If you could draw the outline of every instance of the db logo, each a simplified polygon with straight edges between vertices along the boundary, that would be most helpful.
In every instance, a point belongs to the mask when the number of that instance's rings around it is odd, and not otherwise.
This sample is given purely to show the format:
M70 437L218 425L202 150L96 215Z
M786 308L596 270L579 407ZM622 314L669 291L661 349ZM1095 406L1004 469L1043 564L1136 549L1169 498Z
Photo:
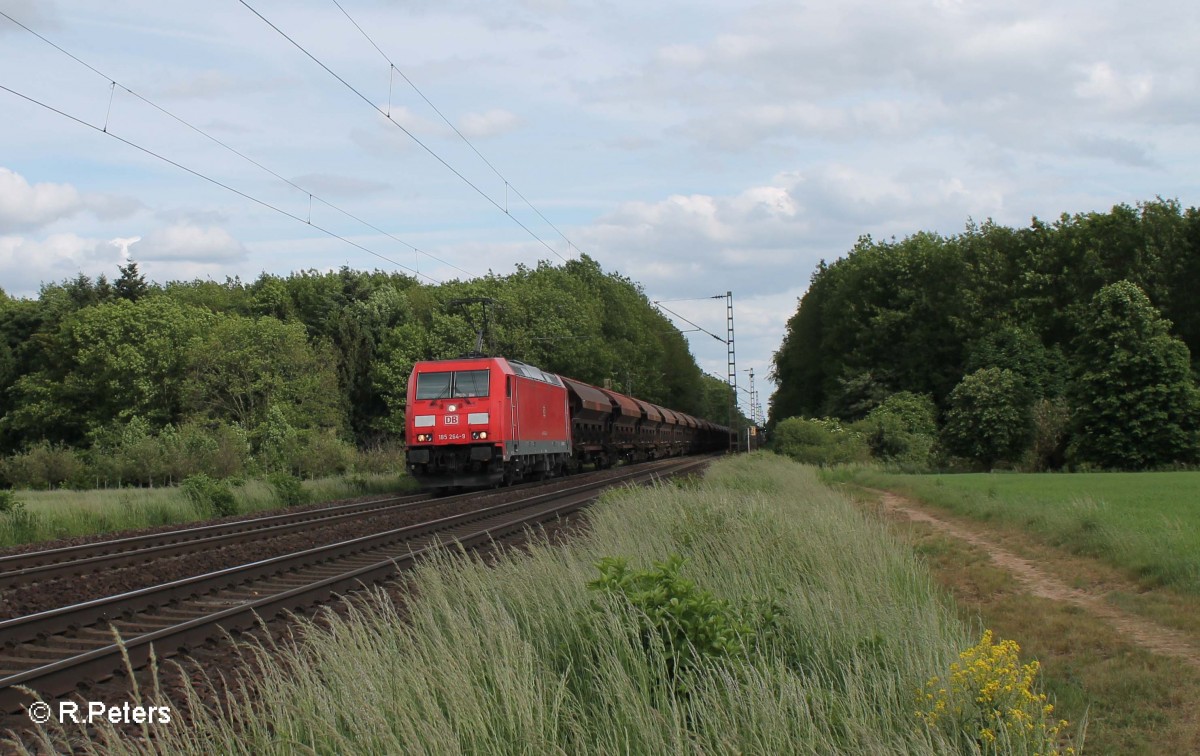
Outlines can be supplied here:
M459 416L455 415L446 415L443 419L445 425L455 425L459 424Z

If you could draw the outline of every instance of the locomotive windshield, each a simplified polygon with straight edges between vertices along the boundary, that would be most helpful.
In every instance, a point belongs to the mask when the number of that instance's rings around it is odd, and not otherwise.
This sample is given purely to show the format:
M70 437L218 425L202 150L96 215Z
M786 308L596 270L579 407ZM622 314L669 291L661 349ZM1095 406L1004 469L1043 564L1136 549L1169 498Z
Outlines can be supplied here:
M455 373L453 394L455 398L484 397L488 396L489 371L485 370L459 371Z
M462 398L488 397L489 370L478 370L447 372L422 372L417 375L416 400L433 400L451 397Z

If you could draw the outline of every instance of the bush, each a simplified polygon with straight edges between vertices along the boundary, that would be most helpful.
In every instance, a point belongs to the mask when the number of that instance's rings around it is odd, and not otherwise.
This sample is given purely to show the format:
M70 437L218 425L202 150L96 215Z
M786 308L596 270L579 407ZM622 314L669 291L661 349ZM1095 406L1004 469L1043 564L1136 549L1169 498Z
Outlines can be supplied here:
M940 730L956 744L961 752L1070 754L1076 752L1070 746L1061 751L1061 735L1068 722L1053 719L1054 707L1036 684L1039 668L1037 660L1021 666L1018 643L1011 640L994 643L992 632L986 629L980 642L960 654L959 661L951 664L947 675L931 678L920 692L916 716L927 728Z
M40 490L59 487L65 484L75 486L82 484L86 476L86 467L76 451L67 447L57 446L44 441L33 446L25 452L14 455L0 464L0 471L12 487L36 489Z
M1065 462L1068 435L1067 431L1070 420L1070 411L1065 401L1060 399L1041 399L1034 404L1032 410L1033 431L1032 442L1022 465L1026 470L1038 472L1062 468Z
M0 489L0 514L7 514L16 511L21 505L13 491Z
M950 454L972 460L989 469L999 461L1013 462L1019 459L1031 440L1032 432L1032 401L1022 381L1012 370L998 368L984 368L967 375L948 396L949 407L941 435L942 444Z
M201 473L187 477L180 486L183 493L202 516L217 517L223 517L238 514L237 504L230 486L224 481L217 481L205 474Z
M671 677L677 690L686 691L688 687L687 677L707 660L743 656L754 647L759 635L774 633L783 611L773 602L751 604L751 608L739 610L680 576L683 560L679 555L672 555L647 570L631 570L625 559L608 557L596 564L602 576L589 583L588 588L624 598L636 612L642 624L641 631L643 647L648 652L661 645Z
M353 466L357 452L352 445L339 439L332 430L328 431L313 430L298 432L294 438L294 442L287 451L287 466L301 476L310 478L325 477L344 473Z
M308 499L307 492L302 489L302 482L298 477L286 472L277 472L269 475L268 480L275 492L280 502L285 506L294 506L306 503Z
M773 447L775 451L807 464L826 465L869 461L870 449L860 432L843 427L836 419L815 419L789 418L777 424L773 436Z
M9 544L25 543L37 540L39 533L39 525L38 518L27 510L25 503L18 500L13 492L0 489L0 543Z
M394 474L406 470L405 450L402 444L376 446L360 451L354 465L355 471L372 474Z
M866 418L855 426L862 434L874 457L914 470L923 470L927 468L937 431L936 418L936 406L930 397L909 392L899 392L890 396L868 414Z

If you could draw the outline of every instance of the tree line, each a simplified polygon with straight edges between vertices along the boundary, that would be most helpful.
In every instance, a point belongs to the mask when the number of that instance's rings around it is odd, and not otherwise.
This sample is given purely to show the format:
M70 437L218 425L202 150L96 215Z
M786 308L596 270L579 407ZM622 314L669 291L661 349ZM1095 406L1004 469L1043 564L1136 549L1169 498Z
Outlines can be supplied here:
M728 386L700 372L681 333L651 305L638 285L586 257L555 267L546 262L511 273L430 286L400 273L308 270L285 276L264 274L252 282L199 280L149 284L133 262L121 267L118 279L84 277L43 286L37 298L0 298L0 485L161 484L199 473L222 477L275 469L313 476L343 471L366 449L396 448L403 430L407 378L415 361L460 356L474 348L476 312L452 305L454 299L492 297L486 350L721 422L727 418Z
M771 427L789 418L836 418L851 439L856 436L877 456L887 457L880 418L889 418L893 432L928 436L933 461L979 467L1146 469L1200 462L1200 403L1195 376L1200 357L1200 300L1194 289L1200 277L1200 211L1162 198L1135 206L1117 205L1108 212L1064 215L1051 224L1035 218L1027 229L970 223L960 235L918 233L898 241L861 238L847 256L818 266L774 358L774 376L780 388L771 400Z

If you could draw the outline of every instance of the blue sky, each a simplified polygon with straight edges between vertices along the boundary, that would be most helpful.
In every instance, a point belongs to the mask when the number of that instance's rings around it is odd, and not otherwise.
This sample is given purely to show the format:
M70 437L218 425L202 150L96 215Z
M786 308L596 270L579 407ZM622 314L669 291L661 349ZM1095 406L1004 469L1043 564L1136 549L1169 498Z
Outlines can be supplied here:
M498 170L572 242L567 241L509 192L509 210L561 256L585 253L643 284L653 300L698 297L734 290L740 368L754 367L762 387L771 357L818 260L842 256L862 233L885 238L926 230L956 234L970 218L1014 225L1164 196L1197 205L1200 101L1200 9L1187 2L740 2L519 2L338 0L387 55ZM310 191L397 237L474 274L557 257L491 203L505 204L505 184L404 81L330 0L246 0L392 117L381 116L236 0L212 2L0 0L1 9L105 74L103 78L0 17L0 83L153 150L307 220ZM301 268L395 268L389 263L0 90L0 287L12 295L35 296L41 282L115 270L129 253L154 280L281 273ZM314 202L311 220L439 281L463 274ZM298 191L127 94L125 86L304 188ZM672 303L671 307L719 334L725 325L720 301ZM704 334L692 334L693 350L705 370L724 372L724 347ZM486 200L396 127L401 124L488 195Z

